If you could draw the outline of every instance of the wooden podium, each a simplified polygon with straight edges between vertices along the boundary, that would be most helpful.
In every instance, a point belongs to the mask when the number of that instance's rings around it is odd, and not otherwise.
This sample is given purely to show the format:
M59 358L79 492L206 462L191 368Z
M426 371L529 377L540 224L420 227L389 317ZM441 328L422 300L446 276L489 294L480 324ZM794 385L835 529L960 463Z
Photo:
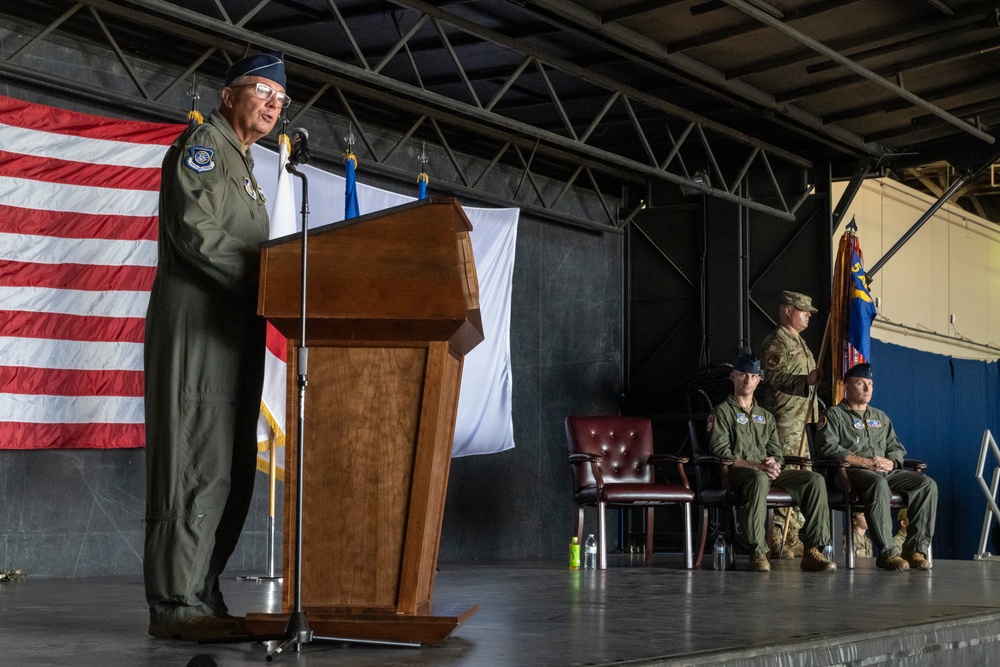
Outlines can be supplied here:
M288 338L283 614L248 614L247 630L258 635L281 634L294 603L295 489L302 483L302 604L312 631L318 636L412 643L438 643L478 610L477 606L434 617L431 605L464 355L483 340L476 273L469 235L472 226L456 200L434 198L309 230L306 343L309 354L305 412L303 480L296 479L296 350L300 333L301 234L263 244L258 312Z

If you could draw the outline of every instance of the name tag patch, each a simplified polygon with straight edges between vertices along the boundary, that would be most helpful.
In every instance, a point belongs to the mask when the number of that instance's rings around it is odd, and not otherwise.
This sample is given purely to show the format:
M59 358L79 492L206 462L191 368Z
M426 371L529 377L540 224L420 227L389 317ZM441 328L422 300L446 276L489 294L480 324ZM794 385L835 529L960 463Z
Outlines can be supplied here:
M752 418L755 423L762 424L766 423L766 418L762 415L752 415Z
M871 419L867 420L867 422L868 427L877 428L881 428L882 426L880 420Z

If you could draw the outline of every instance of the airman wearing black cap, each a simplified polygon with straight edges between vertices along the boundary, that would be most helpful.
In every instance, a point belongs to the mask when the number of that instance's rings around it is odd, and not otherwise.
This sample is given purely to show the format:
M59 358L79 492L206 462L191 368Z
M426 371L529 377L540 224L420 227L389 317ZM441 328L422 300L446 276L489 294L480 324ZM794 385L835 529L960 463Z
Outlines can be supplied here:
M754 398L754 391L761 379L759 359L743 354L734 359L730 376L735 391L713 410L708 423L710 450L717 456L731 458L735 461L730 471L730 479L742 501L737 508L738 519L750 545L750 571L766 572L770 570L765 530L767 493L772 484L785 489L802 509L805 518L804 537L806 546L801 563L801 570L833 572L837 566L822 555L822 548L830 542L829 514L826 488L822 476L815 472L795 469L780 470L784 460L772 415L758 405Z
M260 243L269 239L264 190L255 179L250 145L270 133L289 99L285 93L285 74L282 54L262 53L239 60L227 71L219 109L211 113L205 123L188 128L167 151L162 167L159 212L158 266L148 305L145 333L145 399L147 488L144 578L150 613L149 634L161 638L197 639L245 633L241 621L230 616L219 587L219 578L236 546L250 505L256 468L256 430L263 377L265 338L264 321L256 315Z
M872 393L873 376L870 364L862 363L851 368L845 375L846 398L828 410L816 434L821 456L848 462L852 467L847 470L851 485L860 495L875 547L878 551L876 565L885 570L930 569L931 565L926 557L935 529L938 490L935 481L926 475L901 469L906 451L896 434L889 418L885 413L869 405ZM909 522L906 539L901 548L893 540L889 499L892 491L906 496Z
M779 326L763 341L761 349L765 380L764 405L775 417L779 442L785 455L802 456L801 445L806 424L815 422L819 415L815 403L810 415L809 391L820 381L822 375L809 348L800 334L808 327L812 315L818 312L809 296L794 291L783 291L779 299ZM786 516L790 515L790 523L787 533L787 540L780 555L786 558L801 555L803 546L797 534L804 524L799 510L782 508L775 514L775 532L784 535Z

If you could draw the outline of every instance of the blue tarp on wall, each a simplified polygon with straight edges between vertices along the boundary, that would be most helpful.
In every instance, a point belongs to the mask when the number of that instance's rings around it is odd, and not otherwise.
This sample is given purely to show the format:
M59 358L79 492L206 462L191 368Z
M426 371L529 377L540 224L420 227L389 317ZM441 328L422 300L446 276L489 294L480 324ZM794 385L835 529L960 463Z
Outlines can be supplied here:
M977 553L986 501L975 479L976 467L984 431L989 429L1000 440L1000 367L997 362L958 359L872 340L872 358L874 381L872 405L885 411L890 417L907 451L907 457L927 461L927 472L938 482L940 495L933 549L935 558L970 559ZM988 484L997 464L990 456L983 474ZM994 522L990 535L1000 531ZM996 552L997 548L987 546L987 550Z

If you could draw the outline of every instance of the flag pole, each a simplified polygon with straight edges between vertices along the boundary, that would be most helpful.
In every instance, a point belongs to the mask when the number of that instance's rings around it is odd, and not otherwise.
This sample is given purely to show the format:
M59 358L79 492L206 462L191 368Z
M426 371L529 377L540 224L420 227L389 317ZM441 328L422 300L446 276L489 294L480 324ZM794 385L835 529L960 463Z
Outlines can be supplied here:
M831 326L832 316L832 312L828 312L819 354L816 361L816 368L821 370L823 359L825 354ZM811 418L815 407L818 384L810 386L810 393L808 401L807 418ZM789 511L784 522L783 533L781 543L778 548L778 558L780 559L788 533L790 522L791 512ZM798 457L802 458L805 454L805 450L807 443L807 429L804 425L800 442Z
M275 573L274 545L275 537L276 495L276 483L277 467L276 463L277 443L277 435L273 428L270 430L269 445L269 513L267 527L267 579L281 579Z

